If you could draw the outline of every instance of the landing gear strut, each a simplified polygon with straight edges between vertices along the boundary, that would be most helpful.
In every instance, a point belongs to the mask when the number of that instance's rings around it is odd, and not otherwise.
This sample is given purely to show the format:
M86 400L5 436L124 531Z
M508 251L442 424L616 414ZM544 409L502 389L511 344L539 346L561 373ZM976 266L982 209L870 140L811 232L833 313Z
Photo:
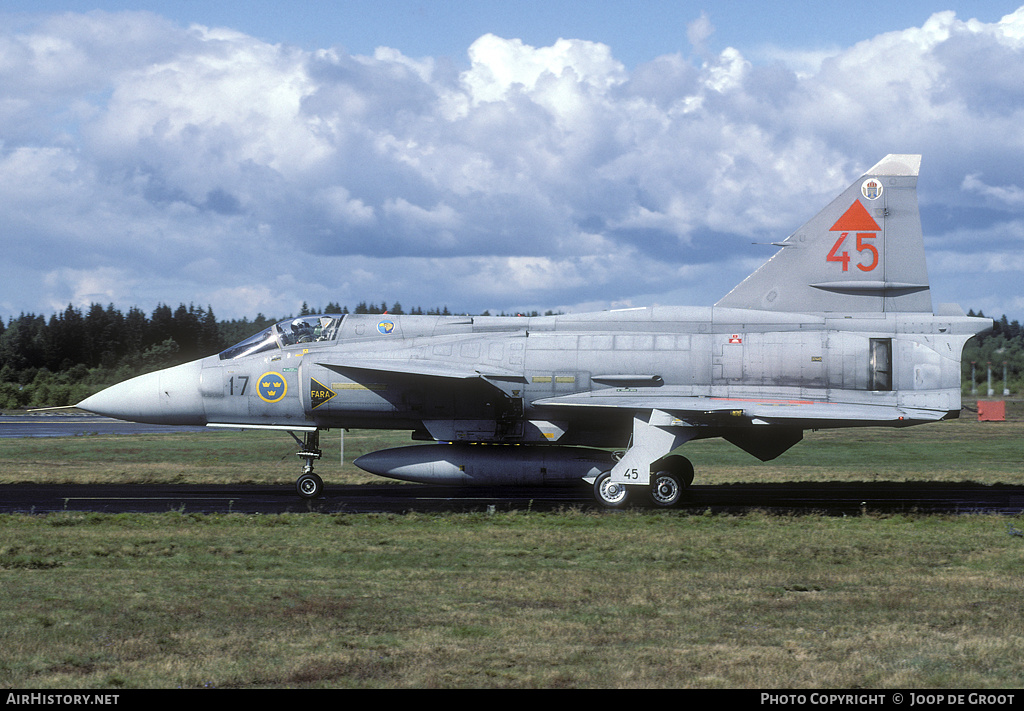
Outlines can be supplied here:
M318 498L323 492L324 485L322 479L313 472L313 463L322 457L322 451L319 447L319 429L304 433L303 441L299 439L294 433L288 432L302 448L295 454L306 461L302 473L296 481L296 489L299 496L308 499Z
M595 482L595 498L606 507L623 507L633 492L643 493L649 503L659 507L671 507L677 505L693 479L693 467L685 457L668 454L697 435L698 429L670 412L653 409L645 416L641 413L634 414L632 435L629 447L610 470L598 476Z

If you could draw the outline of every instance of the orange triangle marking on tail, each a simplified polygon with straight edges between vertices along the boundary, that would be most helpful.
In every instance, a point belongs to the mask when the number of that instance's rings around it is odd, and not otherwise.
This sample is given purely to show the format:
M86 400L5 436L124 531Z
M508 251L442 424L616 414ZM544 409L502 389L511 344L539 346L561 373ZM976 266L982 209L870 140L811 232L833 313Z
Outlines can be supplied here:
M881 231L880 227L863 206L859 200L855 200L851 206L830 229L830 231Z

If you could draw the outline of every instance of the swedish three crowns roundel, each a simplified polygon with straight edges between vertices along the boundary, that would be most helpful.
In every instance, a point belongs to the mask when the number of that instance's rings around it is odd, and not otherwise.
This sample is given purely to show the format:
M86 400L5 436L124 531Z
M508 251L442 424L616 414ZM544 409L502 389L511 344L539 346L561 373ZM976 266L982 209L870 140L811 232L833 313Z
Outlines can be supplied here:
M261 376L257 383L257 392L260 398L266 402L271 403L276 403L283 399L287 391L287 384L283 375L275 372L270 372Z

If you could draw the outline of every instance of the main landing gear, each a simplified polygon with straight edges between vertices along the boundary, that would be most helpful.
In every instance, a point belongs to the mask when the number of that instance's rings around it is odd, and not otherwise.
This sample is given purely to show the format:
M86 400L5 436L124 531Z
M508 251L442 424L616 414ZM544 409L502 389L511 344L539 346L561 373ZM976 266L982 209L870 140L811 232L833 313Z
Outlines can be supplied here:
M324 485L322 479L313 472L313 463L322 457L322 451L319 447L319 429L304 433L302 441L292 432L288 432L302 448L295 454L306 461L302 473L296 481L296 489L299 496L306 499L316 499L323 493Z
M685 490L692 482L694 473L692 465L685 457L668 454L697 436L698 430L683 419L669 412L654 409L647 413L638 413L633 416L632 435L629 446L610 470L599 475L593 484L597 501L606 507L621 508L634 496L641 495L651 504L657 507L672 507L679 503Z
M664 458L652 465L649 486L629 486L611 481L611 472L607 471L598 476L594 484L595 498L603 505L610 508L622 508L632 501L645 498L655 507L666 508L677 506L692 483L694 476L693 466L687 458L677 455L673 455Z

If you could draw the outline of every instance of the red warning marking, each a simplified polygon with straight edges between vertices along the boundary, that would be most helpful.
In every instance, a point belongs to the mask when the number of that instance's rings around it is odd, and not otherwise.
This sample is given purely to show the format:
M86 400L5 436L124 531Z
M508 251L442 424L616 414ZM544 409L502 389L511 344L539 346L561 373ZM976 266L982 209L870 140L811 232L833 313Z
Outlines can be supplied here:
M851 206L830 229L830 231L840 231L857 232L872 231L876 232L881 231L880 227L863 206L858 199Z

